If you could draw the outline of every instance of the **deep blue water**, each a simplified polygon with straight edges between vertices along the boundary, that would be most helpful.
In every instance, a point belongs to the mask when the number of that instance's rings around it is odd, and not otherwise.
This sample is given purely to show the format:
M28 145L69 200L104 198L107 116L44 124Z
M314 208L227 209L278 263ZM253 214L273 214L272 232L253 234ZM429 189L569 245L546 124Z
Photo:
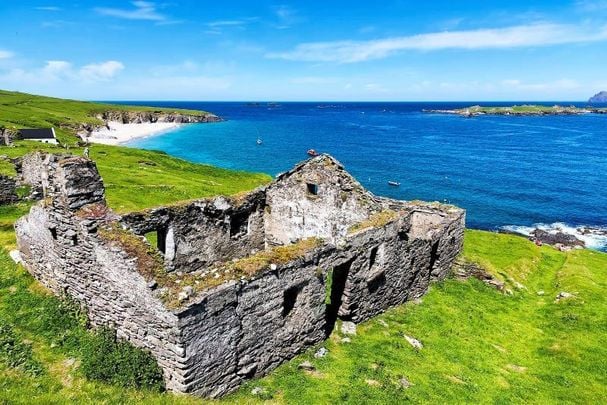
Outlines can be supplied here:
M135 104L201 109L215 113L228 120L222 123L189 125L169 133L133 141L130 145L150 149L162 150L178 157L228 168L265 172L273 175L291 168L295 163L307 158L306 151L311 148L332 154L366 187L376 194L401 199L435 200L454 204L467 209L467 225L474 228L493 229L507 225L528 226L538 223L550 224L560 222L575 226L587 225L607 228L607 115L524 117L479 117L467 119L457 116L426 114L420 111L425 108L452 108L470 105L472 103L281 103L277 106L250 106L242 102L226 103L196 102L139 102ZM389 187L388 180L402 182L400 187ZM258 134L263 140L263 146L256 145Z

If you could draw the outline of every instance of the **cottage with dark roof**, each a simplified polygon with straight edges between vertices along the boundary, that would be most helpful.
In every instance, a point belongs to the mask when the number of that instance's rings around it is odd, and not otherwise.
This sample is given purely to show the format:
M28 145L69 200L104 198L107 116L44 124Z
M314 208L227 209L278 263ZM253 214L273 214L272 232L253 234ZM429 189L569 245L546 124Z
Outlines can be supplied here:
M45 143L54 144L58 144L56 137L54 128L37 128L35 129L22 129L19 131L20 139L27 140L37 141Z

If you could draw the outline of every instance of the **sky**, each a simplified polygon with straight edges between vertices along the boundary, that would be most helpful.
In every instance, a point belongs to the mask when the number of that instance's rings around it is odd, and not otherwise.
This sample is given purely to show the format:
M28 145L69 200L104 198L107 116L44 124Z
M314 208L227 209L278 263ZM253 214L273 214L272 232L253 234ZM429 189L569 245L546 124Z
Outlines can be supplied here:
M211 101L250 100L287 101L526 101L585 100L607 86L607 0L537 1L406 1L402 0L362 1L217 1L197 0L140 1L0 0L0 88L53 96L93 100L188 100Z

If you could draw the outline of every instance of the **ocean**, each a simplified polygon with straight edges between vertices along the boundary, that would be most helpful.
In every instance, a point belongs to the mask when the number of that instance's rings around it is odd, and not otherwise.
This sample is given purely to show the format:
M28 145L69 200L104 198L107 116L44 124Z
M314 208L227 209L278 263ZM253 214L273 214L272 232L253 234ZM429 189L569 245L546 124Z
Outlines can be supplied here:
M215 102L141 102L124 102L124 104L196 109L211 111L227 120L221 123L187 125L171 132L132 141L129 146L158 150L189 160L227 168L278 174L307 158L306 150L311 149L332 154L367 188L376 194L399 199L439 201L457 205L467 209L467 227L490 230L505 229L524 232L538 226L547 229L563 228L584 239L589 247L607 251L607 115L521 117L491 116L464 118L457 116L423 113L422 109L448 109L469 106L476 103L275 103ZM388 186L388 180L401 183L400 187ZM478 103L486 105L514 105L510 103ZM594 232L582 231L582 227L592 227ZM262 146L256 143L258 137L263 140Z

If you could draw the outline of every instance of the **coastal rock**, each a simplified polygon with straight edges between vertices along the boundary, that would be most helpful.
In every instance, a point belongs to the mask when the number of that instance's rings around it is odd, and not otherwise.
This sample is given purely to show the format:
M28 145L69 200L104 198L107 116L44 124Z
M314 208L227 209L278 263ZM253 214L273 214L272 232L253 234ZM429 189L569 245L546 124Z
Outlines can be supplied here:
M573 235L569 234L559 231L554 232L550 232L537 228L530 234L534 241L539 242L546 244L553 245L558 245L566 247L585 247L585 243Z
M603 103L607 103L607 91L602 91L592 96L588 101L589 103L596 104Z

